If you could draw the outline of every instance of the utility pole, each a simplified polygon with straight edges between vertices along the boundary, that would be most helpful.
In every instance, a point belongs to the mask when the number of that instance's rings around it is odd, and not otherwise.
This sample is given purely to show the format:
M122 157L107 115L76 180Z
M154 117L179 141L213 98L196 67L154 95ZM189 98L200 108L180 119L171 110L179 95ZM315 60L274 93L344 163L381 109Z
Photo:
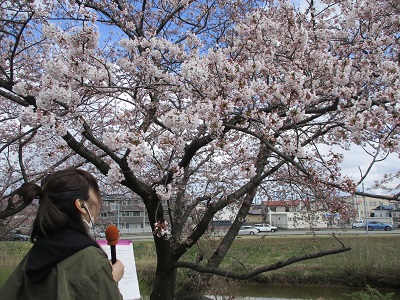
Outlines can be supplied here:
M111 211L117 211L117 227L119 231L120 229L119 227L120 223L120 205L115 203L116 204L112 204L111 209Z
M145 231L145 217L146 211L147 210L143 209L143 234Z
M365 195L363 195L364 208L365 222L366 229L367 233L367 235L369 234L368 225L368 218L367 213L366 200ZM362 188L364 194L364 192L364 183L362 183Z
M368 221L367 210L366 201L364 193L364 183L362 183L363 198L364 206L365 223L366 231L367 231L367 235L369 234L368 227ZM361 176L362 181L363 180L363 176L360 166L358 166Z

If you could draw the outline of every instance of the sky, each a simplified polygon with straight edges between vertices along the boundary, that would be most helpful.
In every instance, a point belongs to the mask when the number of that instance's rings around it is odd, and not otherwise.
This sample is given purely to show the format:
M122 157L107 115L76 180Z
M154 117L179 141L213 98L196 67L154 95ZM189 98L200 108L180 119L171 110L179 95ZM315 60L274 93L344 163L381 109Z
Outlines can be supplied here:
M360 179L360 167L363 174L366 172L369 165L372 160L370 156L366 154L363 150L353 147L350 151L344 152L344 161L340 165L342 169L342 174L346 175L356 180ZM400 162L400 158L393 154L383 161L378 162L373 166L368 176L364 182L364 188L366 192L370 192L387 194L387 192L380 190L371 190L374 181L382 179L385 173L395 173L399 171ZM395 185L399 183L398 181L392 183L389 187L395 187ZM358 188L362 191L362 185Z
M290 1L297 7L298 7L302 10L300 11L304 11L305 8L308 7L308 4L306 0L294 0Z

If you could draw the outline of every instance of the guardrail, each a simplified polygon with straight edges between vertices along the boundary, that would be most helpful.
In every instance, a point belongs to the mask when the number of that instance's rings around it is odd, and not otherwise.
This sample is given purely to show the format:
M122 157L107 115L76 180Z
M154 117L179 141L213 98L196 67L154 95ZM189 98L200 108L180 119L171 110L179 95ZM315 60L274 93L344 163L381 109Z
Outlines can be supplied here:
M120 229L120 235L140 234L145 234L152 233L152 229L149 227L147 228L142 228L124 229Z

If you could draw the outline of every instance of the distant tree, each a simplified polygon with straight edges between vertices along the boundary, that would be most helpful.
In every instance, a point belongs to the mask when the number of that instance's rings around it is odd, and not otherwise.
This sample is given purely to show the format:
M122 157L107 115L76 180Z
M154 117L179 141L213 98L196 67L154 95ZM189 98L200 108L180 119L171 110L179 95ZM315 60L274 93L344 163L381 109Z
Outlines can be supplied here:
M1 1L0 16L0 95L1 126L0 163L10 205L2 207L1 218L25 207L9 195L21 182L36 180L55 169L69 167L83 167L104 176L115 185L120 184L141 197L153 229L157 258L157 265L151 299L176 299L198 294L214 274L239 279L243 279L302 260L350 250L344 246L298 257L243 273L220 269L220 265L235 238L255 196L262 197L265 192L308 194L314 200L315 191L328 194L334 190L362 194L355 189L368 173L356 182L342 174L339 165L343 158L333 147L348 149L353 143L371 151L371 164L399 151L399 60L400 6L396 0L310 1L305 11L296 10L289 1L175 1L99 1L89 0ZM229 230L210 255L197 264L183 260L184 254L206 236L213 216L224 208L236 208L237 214ZM188 268L200 273L176 291L177 268ZM398 179L398 173L385 176L385 183ZM397 200L399 194L377 197ZM166 215L171 221L167 229Z

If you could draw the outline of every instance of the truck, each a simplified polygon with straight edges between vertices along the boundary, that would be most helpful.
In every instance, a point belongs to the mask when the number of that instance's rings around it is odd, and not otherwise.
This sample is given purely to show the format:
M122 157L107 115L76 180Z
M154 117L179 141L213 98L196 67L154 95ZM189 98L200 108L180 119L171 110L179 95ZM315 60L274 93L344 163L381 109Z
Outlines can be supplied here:
M369 217L367 218L368 222L375 221L377 221L388 224L393 226L393 218L391 217ZM366 227L366 223L365 219L361 218L357 219L355 219L352 224L352 228L364 228Z

